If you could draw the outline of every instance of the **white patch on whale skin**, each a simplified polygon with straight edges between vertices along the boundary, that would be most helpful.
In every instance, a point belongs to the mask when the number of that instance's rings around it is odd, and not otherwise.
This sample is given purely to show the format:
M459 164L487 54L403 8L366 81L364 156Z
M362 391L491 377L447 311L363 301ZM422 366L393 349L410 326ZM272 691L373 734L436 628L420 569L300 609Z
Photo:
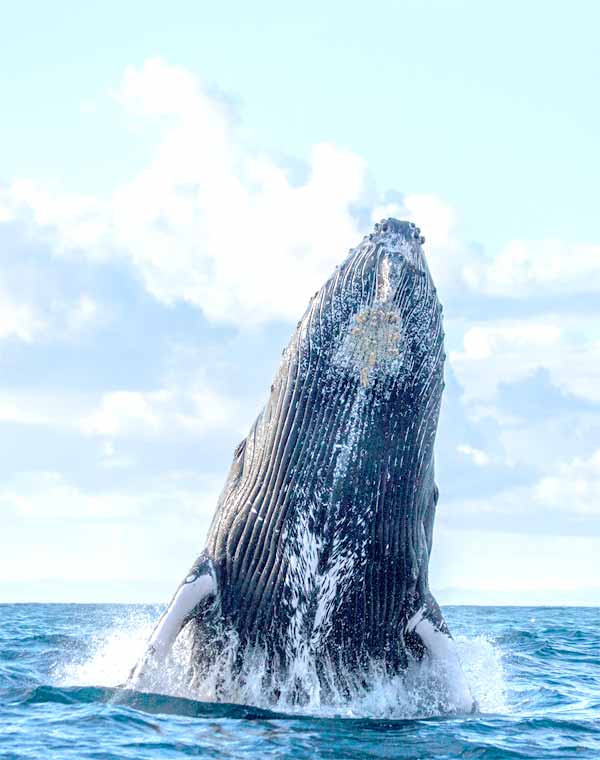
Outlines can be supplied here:
M372 505L360 505L360 513L349 514L342 511L338 487L345 479L352 460L360 454L361 427L364 423L364 409L368 397L361 387L353 400L349 415L349 426L339 430L333 448L336 458L332 481L325 494L307 501L306 507L298 511L282 539L285 545L283 560L287 566L285 578L291 615L285 636L285 647L291 680L298 679L309 693L319 689L319 680L315 669L316 655L323 654L322 647L334 621L336 612L342 602L351 583L356 582L366 561ZM324 551L328 552L325 567L319 571ZM303 497L302 490L296 490L296 496Z
M430 657L445 669L452 703L459 709L465 712L470 712L475 709L476 705L464 675L455 641L447 634L437 629L425 615L426 608L424 606L412 616L406 625L406 631L416 633L421 639Z
M285 582L290 591L289 602L292 612L285 636L285 649L288 660L288 684L301 683L307 694L320 692L320 683L316 668L317 655L332 623L333 614L343 597L345 588L355 574L356 556L340 543L339 534L334 535L333 544L326 568L323 572L319 572L319 564L324 545L323 537L310 527L314 507L299 516L291 534L287 536L286 557L288 567Z
M156 626L148 642L145 653L134 669L129 679L129 686L138 687L149 668L153 668L162 663L169 653L187 618L197 605L205 598L216 593L216 584L213 576L209 573L197 577L189 576L180 587Z

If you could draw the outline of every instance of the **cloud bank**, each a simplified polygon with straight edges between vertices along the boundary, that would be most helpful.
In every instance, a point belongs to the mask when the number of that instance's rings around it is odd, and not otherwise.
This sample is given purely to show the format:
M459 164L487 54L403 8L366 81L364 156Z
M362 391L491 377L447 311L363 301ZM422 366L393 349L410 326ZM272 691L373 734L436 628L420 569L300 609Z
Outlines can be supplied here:
M57 550L64 538L59 526L68 524L73 541L91 542L87 578L101 572L100 550L82 524L101 521L103 542L135 527L136 545L156 552L167 527L161 511L171 514L172 544L187 524L206 528L231 452L261 404L283 344L310 297L375 220L391 215L416 221L425 235L428 260L446 309L447 389L438 444L440 555L454 540L452 531L479 531L487 542L505 542L508 522L515 546L540 546L540 532L552 537L554 556L567 557L563 533L584 538L591 557L599 537L600 341L597 301L600 278L600 245L595 241L507 240L497 252L462 237L460 219L450 203L434 193L412 193L378 187L365 159L333 143L316 144L303 160L275 158L244 128L243 115L233 101L186 69L156 58L128 67L109 93L127 127L155 145L145 164L100 194L84 194L73 177L54 188L33 177L13 177L0 186L0 357L4 370L0 398L0 419L13 443L5 456L0 504L5 510L8 535L20 535L19 520L33 527L54 519L54 550L44 549L45 562L57 578L66 572ZM465 552L466 573L456 581L467 589L469 575L490 589L515 580L498 558L488 567L482 554ZM173 549L160 560L161 571L176 579L203 544L199 535L186 538L189 555ZM136 567L119 559L120 577L134 577L156 560L136 547Z

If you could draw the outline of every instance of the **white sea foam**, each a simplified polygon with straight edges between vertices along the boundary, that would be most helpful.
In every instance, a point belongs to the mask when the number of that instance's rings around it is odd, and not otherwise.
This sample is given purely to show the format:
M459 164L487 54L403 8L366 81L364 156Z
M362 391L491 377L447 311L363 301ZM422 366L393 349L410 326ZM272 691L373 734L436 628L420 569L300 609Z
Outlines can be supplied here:
M67 653L65 658L54 667L54 682L60 686L95 686L112 687L125 683L132 667L143 650L157 620L156 613L149 612L127 612L119 622L112 625L109 629L93 634L88 641L88 645L82 653Z
M442 663L425 658L421 663L412 663L404 674L391 677L375 669L359 681L354 674L349 674L352 697L330 689L326 701L322 696L314 670L308 665L305 674L294 673L295 683L275 683L279 695L274 699L272 689L264 690L264 659L258 651L246 654L241 674L232 667L237 652L234 640L211 669L199 680L193 676L190 667L191 640L184 632L177 641L169 658L157 672L149 673L142 685L143 690L204 701L219 701L248 704L289 713L317 714L323 716L365 717L395 719L425 717L455 713L458 709L452 702L453 689L448 680L452 671ZM132 616L112 629L93 637L87 655L71 659L57 668L55 678L57 684L63 686L118 686L125 683L133 666L142 654L154 623L149 614ZM494 643L482 636L468 638L459 636L456 640L461 664L472 693L482 713L507 713L507 690L501 652ZM304 704L298 705L292 697L296 692L299 676L305 695Z

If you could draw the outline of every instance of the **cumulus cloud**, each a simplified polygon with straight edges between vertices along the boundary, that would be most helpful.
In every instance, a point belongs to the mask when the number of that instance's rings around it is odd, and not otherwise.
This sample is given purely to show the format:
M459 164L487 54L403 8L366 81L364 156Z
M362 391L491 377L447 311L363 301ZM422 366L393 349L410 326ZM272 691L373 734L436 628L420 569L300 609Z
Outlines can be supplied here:
M504 530L508 525L514 533L546 533L550 535L600 535L600 450L596 450L589 457L578 457L556 463L552 469L534 479L527 484L507 487L484 498L456 499L440 503L439 515L441 523L446 529L468 528L475 530Z
M570 529L583 531L599 502L597 456L587 455L599 427L588 409L575 418L572 408L533 420L530 400L516 412L506 402L506 388L515 389L542 369L549 382L530 391L557 389L591 408L600 398L600 334L594 321L577 315L577 294L598 293L600 250L597 245L552 241L512 241L495 253L471 246L462 237L456 212L442 197L424 193L378 194L362 157L331 143L316 144L308 154L302 172L294 172L246 139L240 112L190 71L154 58L127 68L112 95L130 122L143 134L158 137L144 169L102 195L84 195L21 178L0 190L0 224L31 225L32 239L46 244L0 291L0 337L27 343L83 335L126 312L109 310L115 276L131 275L154 300L143 299L162 328L156 351L188 338L191 332L169 332L174 324L193 323L188 309L160 309L187 302L213 323L227 323L238 328L281 320L296 322L311 295L373 222L390 215L415 221L425 234L428 262L444 303L450 295L453 319L447 321L450 362L465 395L455 416L469 414L470 425L457 425L439 455L463 467L472 482L488 484L489 499L440 502L442 531L457 520L503 531L508 519L517 527L529 514L530 526L544 515L543 528L559 532L569 518L580 520ZM201 319L203 333L183 371L131 377L121 374L116 385L109 385L105 371L92 392L70 390L67 395L5 390L0 394L0 422L69 430L69 437L99 454L97 466L111 469L111 475L134 478L141 451L164 439L199 437L221 430L245 433L247 422L240 403L223 392L240 394L240 381L218 384L231 360L206 345L222 332ZM0 501L20 518L58 517L73 522L83 516L106 524L123 518L137 524L149 509L197 512L199 487L139 488L137 493L87 491L48 464L45 472L23 474L1 490ZM566 295L560 314L541 312L531 296ZM156 533L156 548L169 532L180 556L181 524ZM131 341L106 354L112 361L133 345ZM210 353L217 357L216 378L209 374ZM89 377L89 367L76 366L76 376ZM164 353L155 358L159 366L169 365ZM76 282L68 276L77 266L81 277ZM15 268L7 255L3 274ZM492 490L506 476L501 494ZM149 346L147 335L140 335L141 347ZM129 294L141 291L128 280ZM206 502L207 521L215 504ZM526 318L505 317L527 311Z
M490 457L486 452L466 444L460 444L457 448L458 452L468 457L479 467L484 467L490 463Z
M157 58L127 68L112 96L140 129L158 130L159 137L153 157L142 171L104 196L86 196L45 188L30 180L19 179L1 194L2 219L27 211L39 226L54 230L55 250L102 259L120 255L131 262L147 290L162 303L187 302L199 307L210 320L238 325L256 324L279 319L296 320L310 295L331 272L345 252L366 230L356 209L368 210L373 221L392 214L417 222L427 238L428 259L442 295L458 290L514 298L536 293L578 293L598 290L600 258L598 246L555 241L511 242L496 255L484 255L460 239L455 211L436 194L408 193L391 202L381 202L368 176L364 159L331 143L315 144L307 160L304 180L296 182L284 165L247 144L240 127L240 117L230 103L186 69Z
M239 324L258 323L271 319L297 319L310 295L331 272L343 253L362 236L352 209L367 197L366 163L357 156L332 144L318 144L311 150L305 181L295 185L285 168L265 155L244 146L229 108L202 85L189 71L153 58L139 68L129 67L114 95L127 112L142 120L158 120L162 135L152 162L136 178L116 188L107 199L52 193L29 181L14 182L5 195L4 207L16 214L23 209L32 210L36 224L51 226L57 232L59 251L78 249L95 258L124 254L133 262L148 291L165 304L182 300L198 306L212 320Z
M206 518L210 517L219 492L220 484L216 478L206 476L195 484L197 488L192 490L187 482L178 483L177 473L163 477L162 486L133 492L108 489L101 491L86 490L72 482L62 473L51 471L29 471L18 474L0 490L0 506L24 518L60 518L79 521L102 519L127 520L167 509L182 515L200 515Z
M600 401L600 334L584 320L547 315L541 315L533 319L525 320L493 321L468 327L464 334L462 350L451 351L448 357L464 391L466 400L489 400L493 398L500 384L515 383L531 375L540 368L546 369L555 385L566 392L593 401Z
M87 294L83 293L79 298L65 310L65 321L69 331L76 333L107 319L106 311L97 302L94 298Z
M559 465L555 474L548 475L540 479L533 488L533 502L547 509L567 511L585 516L589 515L600 516L600 448L588 458L582 458L578 457L569 462Z
M166 435L184 429L196 434L203 434L212 429L220 429L239 426L236 420L237 405L235 401L222 395L206 384L187 392L164 389L153 392L127 391L115 391L104 394L98 407L91 413L83 417L79 423L80 428L85 434L112 437L127 436Z
M25 303L18 303L0 289L0 339L11 337L27 342L31 342L37 335L45 329L46 325L42 318L37 314L35 309L32 305Z
M316 144L310 152L303 181L297 183L287 169L268 155L248 146L241 135L238 116L229 104L184 67L170 65L162 59L148 59L141 67L128 66L113 96L139 128L159 128L160 137L154 155L144 170L103 198L52 191L29 180L15 181L4 194L5 214L30 213L37 225L54 230L56 252L73 252L100 260L122 255L132 262L147 291L166 305L182 301L198 306L210 320L239 325L258 324L274 319L297 320L309 297L368 229L361 221L369 209L374 220L391 214L417 222L426 236L431 267L439 286L448 288L461 282L473 254L456 236L454 211L435 194L408 194L395 203L381 203L369 177L364 159L331 143Z
M52 394L34 390L0 391L0 421L25 426L42 426L73 430L88 435L110 439L124 437L136 438L161 437L187 433L193 436L202 436L213 430L230 430L240 435L247 416L239 414L239 403L234 399L219 392L207 382L197 382L189 388L164 388L154 391L125 390L105 392L98 399L88 393L73 394L56 392ZM103 454L110 455L108 449Z
M405 193L401 200L375 205L371 214L372 222L389 216L409 220L419 226L426 239L425 247L428 265L443 300L451 294L462 293L478 284L474 282L473 271L478 271L486 265L478 252L461 238L457 217L453 208L443 199L433 193Z
M9 486L0 490L0 504L5 509L9 509L25 518L39 517L43 518L80 520L118 518L123 519L139 517L142 505L139 499L110 492L99 494L86 493L66 480L63 474L50 471L20 473Z
M0 267L1 271L0 292L0 340L11 339L29 343L44 341L68 340L91 328L110 322L109 311L88 292L76 292L77 288L51 270L46 264L40 266L40 262L28 249L24 251L19 245L18 235L7 233L0 241Z
M503 526L498 530L456 529L441 525L436 531L436 540L430 568L431 585L436 597L452 604L464 604L467 599L479 604L559 604L575 602L597 604L599 599L597 560L600 549L600 537L577 535L551 535L532 532L511 532L513 526L519 524L505 519ZM469 589L478 590L471 597Z
M91 401L83 394L54 392L48 392L44 390L16 389L16 390L0 390L0 422L29 426L48 426L58 428L67 428L77 426L79 418L85 414Z
M0 189L0 221L24 220L33 223L38 237L44 229L57 253L67 253L75 250L84 249L88 255L102 255L108 252L109 240L106 222L110 204L100 198L66 191L62 188L48 188L31 179L17 178L6 187Z
M200 551L221 485L220 480L210 475L193 478L175 473L161 473L160 478L146 477L145 482L127 490L112 488L97 490L83 487L61 473L53 471L31 471L18 474L0 488L0 510L3 514L4 550L0 558L0 576L33 584L22 591L29 597L39 602L44 596L36 584L55 578L80 581L135 580L140 584L151 584L146 596L155 602L169 594ZM143 591L141 585L132 592L134 600ZM156 587L157 579L165 581L161 590ZM88 601L93 591L83 596Z
M490 259L471 262L467 269L467 278L474 288L487 294L515 299L535 295L572 295L600 292L600 245L554 240L536 241L511 241L495 256Z
M493 295L513 299L535 294L568 294L598 292L600 253L598 245L557 241L511 241L497 254L484 254L461 239L455 211L436 194L408 193L391 202L382 201L369 177L363 158L328 142L315 145L308 156L303 180L298 183L285 166L248 144L240 125L240 115L228 100L186 69L152 57L139 66L129 66L111 94L138 129L160 134L153 156L144 169L103 196L87 196L41 185L21 177L0 193L0 221L26 215L40 227L50 231L55 251L94 258L126 257L151 295L167 305L182 301L198 306L209 319L239 326L277 320L297 320L311 294L331 272L346 250L365 233L365 211L375 220L391 214L415 221L426 235L429 264L443 296L453 292ZM32 334L25 315L20 315L20 335ZM17 330L7 317L4 330Z
M166 391L160 391L153 393L143 393L131 391L118 391L105 394L98 409L80 421L81 428L85 433L109 436L131 432L150 430L156 432L160 425L159 417L163 416L163 408L171 398L171 394Z

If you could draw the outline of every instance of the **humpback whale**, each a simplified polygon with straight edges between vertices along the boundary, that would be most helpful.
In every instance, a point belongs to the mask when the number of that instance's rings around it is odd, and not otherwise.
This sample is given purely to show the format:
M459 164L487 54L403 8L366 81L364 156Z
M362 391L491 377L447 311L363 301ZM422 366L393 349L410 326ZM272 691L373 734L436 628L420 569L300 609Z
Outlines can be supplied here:
M387 674L401 674L411 661L428 659L455 663L455 705L469 711L474 703L459 664L455 643L427 583L438 490L434 477L434 445L443 387L444 341L441 306L423 252L424 237L413 223L389 219L381 221L348 255L313 298L286 347L267 402L236 452L209 531L205 548L181 584L151 635L146 651L130 675L130 684L140 688L149 669L160 667L184 627L191 637L191 667L201 673L235 640L235 662L241 674L245 657L260 651L265 687L301 701L307 672L325 695L328 688L350 688L355 678L367 679L375 667Z

